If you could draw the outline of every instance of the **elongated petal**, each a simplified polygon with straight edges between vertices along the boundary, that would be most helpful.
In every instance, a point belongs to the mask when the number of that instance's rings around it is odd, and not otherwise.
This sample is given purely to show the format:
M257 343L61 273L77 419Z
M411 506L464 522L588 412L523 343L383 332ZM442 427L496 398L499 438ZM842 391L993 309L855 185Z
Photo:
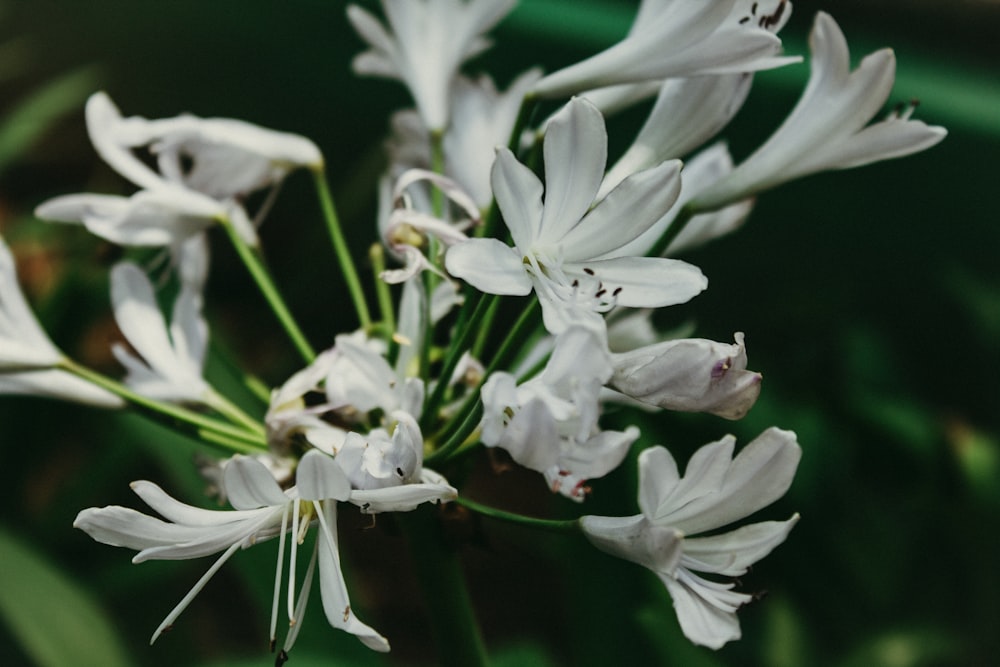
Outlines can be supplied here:
M484 293L518 296L528 295L532 289L532 282L525 270L521 258L516 250L495 239L471 239L451 247L445 257L445 265L450 274L467 282Z
M320 534L317 538L317 546L319 553L320 582L322 603L328 621L332 627L340 629L355 635L368 647L379 652L389 652L389 644L387 640L370 627L359 620L351 608L348 594L340 565L339 548L336 527L337 514L335 502L324 502L318 515L321 520Z
M261 516L260 509L238 510L210 510L187 505L171 497L159 486L149 481L141 480L132 483L130 488L148 505L166 519L180 525L195 527L200 526L218 526Z
M640 236L669 211L681 191L680 175L682 163L678 160L671 160L660 165L629 176L603 199L562 240L565 249L564 260L568 262L580 262L592 259L618 256L616 250Z
M692 514L696 515L704 509L704 505L711 502L721 489L731 464L735 438L727 435L718 441L701 447L694 453L688 463L683 478L678 478L676 466L671 455L665 448L656 447L643 451L639 459L640 491L640 507L645 515L657 524L678 526Z
M44 396L66 400L101 408L124 408L124 401L108 391L65 371L59 370L38 370L26 372L0 374L0 394L12 394Z
M107 94L102 91L93 94L87 101L85 114L89 136L97 153L117 172L141 188L156 188L164 185L164 179L149 168L131 152L130 147L141 142L135 135L135 131L141 129L135 126L145 123L142 119L123 119L118 109Z
M517 247L528 250L539 237L543 221L542 184L530 169L520 163L507 147L499 147L491 173L491 183L498 207Z
M510 421L499 444L504 449L521 465L535 471L542 472L557 464L560 451L559 440L556 430L556 426L551 414L543 402L537 399L530 401L521 408Z
M543 147L546 168L545 179L545 204L540 229L537 234L537 242L543 245L558 243L581 219L593 203L603 177L607 156L607 136L602 115L591 103L582 98L572 100L548 123ZM518 247L524 247L518 237L513 236Z
M356 490L351 493L350 502L360 508L363 513L372 514L384 512L409 511L426 502L445 502L456 499L458 495L457 490L446 482L425 483L421 482L368 490Z
M623 257L564 266L567 275L573 276L583 284L595 280L600 282L598 289L616 299L618 305L633 307L660 307L687 302L706 288L708 281L697 267L679 260L643 257Z
M688 566L699 571L729 576L739 576L745 573L750 566L766 556L777 546L783 542L800 517L796 514L791 519L781 522L774 521L755 523L717 536L690 538L686 539L684 545L684 555Z

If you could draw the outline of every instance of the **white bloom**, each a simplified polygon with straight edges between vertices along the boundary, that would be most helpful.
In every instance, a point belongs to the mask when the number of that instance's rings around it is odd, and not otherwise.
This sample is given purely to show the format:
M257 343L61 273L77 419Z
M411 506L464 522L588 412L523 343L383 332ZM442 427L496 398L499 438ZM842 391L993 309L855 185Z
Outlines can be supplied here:
M51 221L81 223L92 233L113 243L129 246L175 246L223 220L230 219L231 210L222 203L207 196L176 185L161 183L157 188L140 191L129 197L86 193L58 196L39 205L34 212L37 217Z
M885 120L866 126L869 121L883 106L891 90L895 75L895 58L891 49L883 49L866 56L855 71L851 72L848 47L843 34L832 17L820 11L817 15L810 37L812 55L810 79L800 100L789 116L768 141L714 187L698 195L690 204L698 210L711 210L790 180L823 170L851 168L924 150L938 143L946 134L945 129L910 120L911 108L902 113L892 113Z
M706 412L730 419L741 419L754 404L760 392L761 374L746 370L747 359L743 333L735 333L736 344L725 344L703 339L683 339L666 341L612 356L614 371L610 381L610 386L630 397L647 404L670 410Z
M243 196L254 190L279 183L291 170L302 167L320 170L323 166L323 157L313 142L299 135L269 130L240 120L221 118L201 118L186 114L167 119L150 120L140 117L124 118L105 92L97 92L89 98L86 110L88 130L96 150L110 166L141 188L156 189L166 180L222 201ZM132 150L147 146L156 159L161 173L154 172L134 154Z
M643 0L629 33L622 41L594 56L544 77L531 91L542 97L564 97L601 87L669 78L735 72L746 72L777 67L799 59L778 57L782 43L773 33L786 21L791 10L791 2L752 3L748 0L716 0L710 3L699 0ZM771 10L757 9L762 4L771 4Z
M598 203L594 202L605 170L607 138L602 115L585 100L574 99L551 120L544 145L544 160L546 167L545 200L542 204L543 183L506 148L499 148L492 179L496 200L516 246L512 248L495 239L471 239L450 248L445 258L448 272L491 294L526 295L534 289L542 305L546 328L556 334L567 326L567 312L584 310L602 312L616 305L635 307L657 307L685 302L703 290L708 282L696 267L676 260L640 257L614 257L617 249L639 236L664 215L676 199L680 189L680 161L672 161L630 176Z
M161 400L184 402L202 402L210 389L202 377L202 373L208 337L207 326L200 312L201 295L186 285L182 286L175 302L169 330L157 303L152 285L144 272L132 263L123 262L116 265L111 271L111 295L116 321L125 338L139 356L134 355L123 345L115 344L111 350L128 372L125 382L138 393Z
M452 83L462 63L487 49L492 43L482 35L500 21L515 4L515 0L383 0L382 4L389 27L389 31L370 13L356 5L347 6L347 15L354 28L371 48L355 57L353 67L356 73L398 79L408 86L427 129L443 131L448 124L449 94Z
M598 332L579 326L572 326L556 337L555 347L543 373L519 386L512 375L502 372L492 374L482 388L483 413L481 441L488 446L498 446L508 451L517 463L544 474L552 490L580 502L586 495L585 481L589 478L601 477L619 465L638 436L638 430L632 426L624 432L602 431L597 426L599 411L598 392L612 374L611 360Z
M645 450L639 457L639 504L642 514L630 517L584 516L580 521L584 534L598 549L653 569L670 592L682 630L692 642L716 649L741 636L736 611L753 597L732 590L734 583L722 583L694 574L700 572L727 577L738 577L782 542L798 519L798 514L783 522L761 522L705 537L688 537L722 528L759 510L782 496L791 484L801 453L793 433L771 427L732 458L735 440L731 435L699 449L689 460L684 478L679 475L675 461L663 446Z
M18 283L14 258L4 240L0 236L0 394L21 394L45 396L84 403L102 407L121 407L122 400L106 391L65 371L50 368L62 362L63 355L55 346L40 325L28 305Z
M288 597L289 619L292 625L285 643L285 650L290 649L300 626L317 556L319 562L321 595L327 618L332 626L354 634L368 647L380 651L389 651L386 639L360 621L352 611L340 567L336 529L336 501L349 499L350 486L342 471L328 456L312 450L301 459L296 474L297 486L283 492L262 463L247 457L236 457L226 466L223 474L226 494L236 511L220 511L200 509L176 501L151 482L141 481L132 484L133 490L167 522L120 506L85 509L77 517L73 524L101 543L138 550L133 562L158 559L183 560L224 552L206 574L168 615L153 634L152 642L174 621L221 566L238 550L276 536L280 537L272 611L271 636L273 642L284 558L286 532L292 532L289 566ZM305 576L297 605L294 592L297 549L313 519L319 522L316 550Z

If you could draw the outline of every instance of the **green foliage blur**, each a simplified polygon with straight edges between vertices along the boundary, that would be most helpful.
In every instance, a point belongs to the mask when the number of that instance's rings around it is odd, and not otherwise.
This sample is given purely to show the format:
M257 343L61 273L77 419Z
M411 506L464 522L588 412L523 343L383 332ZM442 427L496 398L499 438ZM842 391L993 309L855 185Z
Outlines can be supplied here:
M641 422L645 445L663 443L682 461L698 446L733 431L743 444L769 425L794 429L805 453L789 496L765 512L770 520L803 514L790 539L743 579L742 587L763 597L740 612L745 638L716 652L691 646L679 632L668 595L652 574L572 540L455 514L451 523L495 665L611 665L904 667L997 664L1000 606L1000 216L986 201L997 189L1000 158L1000 81L996 74L1000 12L995 4L837 1L825 5L843 27L855 58L891 44L900 64L890 105L920 96L919 118L949 128L949 138L925 154L851 171L817 175L761 196L746 228L686 257L710 277L710 289L693 302L667 311L663 327L693 322L698 336L722 340L744 330L752 368L765 374L763 396L747 418L735 424L705 415L660 415ZM0 230L14 250L25 290L56 342L79 360L116 374L107 346L115 335L107 295L107 271L122 252L73 228L34 221L32 207L49 196L77 191L126 192L128 185L97 158L83 128L82 103L93 90L106 89L127 116L166 117L182 112L238 118L311 137L326 154L334 194L359 259L374 239L374 197L389 113L410 104L399 84L353 77L348 63L362 46L346 25L342 3L329 0L248 1L40 0L0 5ZM151 632L212 561L129 564L130 552L97 544L70 526L80 508L109 504L141 507L127 483L149 478L186 501L210 503L193 464L197 445L140 419L27 397L0 397L0 663L43 666L188 665L227 667L273 664L266 647L275 547L266 545L236 555L155 647L145 645ZM433 665L433 644L402 540L391 519L345 516L341 523L349 585L364 617L394 644L388 659L368 652L352 637L328 628L314 599L290 665ZM355 324L307 177L294 175L262 230L265 251L290 304L318 347ZM468 69L490 71L501 85L536 62L552 70L615 42L627 29L635 3L606 0L526 0L496 32L496 45ZM237 363L278 384L297 368L295 358L223 238L217 237L206 303L216 347L208 372L223 390ZM791 109L807 77L807 65L759 74L749 102L726 135L737 160L767 136ZM468 474L478 497L524 513L554 517L577 512L526 473L497 474L481 459ZM634 459L595 486L587 513L634 514ZM790 53L802 53L816 4L802 0L783 36ZM626 146L643 117L640 110L610 121L612 149Z

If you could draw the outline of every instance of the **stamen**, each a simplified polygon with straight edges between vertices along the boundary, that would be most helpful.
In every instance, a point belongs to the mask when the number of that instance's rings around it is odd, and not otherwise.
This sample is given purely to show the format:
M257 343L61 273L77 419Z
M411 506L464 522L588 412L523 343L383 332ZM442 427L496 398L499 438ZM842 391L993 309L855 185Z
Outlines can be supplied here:
M294 584L296 576L297 546L300 543L296 535L291 544L289 563L289 584L287 594L287 610L290 624L295 624L295 589ZM300 501L297 499L292 502L292 522L293 530L298 527L300 510L299 509Z
M283 571L285 542L288 525L288 508L286 507L282 512L282 520L280 530L279 543L272 602L272 608L270 624L270 649L272 653L274 652L276 637L277 617L277 613L279 602L281 575Z

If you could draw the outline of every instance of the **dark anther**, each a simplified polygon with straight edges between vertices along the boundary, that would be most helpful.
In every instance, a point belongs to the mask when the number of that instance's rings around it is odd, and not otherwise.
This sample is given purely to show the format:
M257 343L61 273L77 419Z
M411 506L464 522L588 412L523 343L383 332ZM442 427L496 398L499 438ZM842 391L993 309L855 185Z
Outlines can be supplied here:
M576 279L574 279L571 284L572 287L575 288L579 287L579 281Z
M912 108L916 108L920 104L920 100L916 98L912 98L910 101L910 105Z
M751 17L747 16L745 16L739 20L739 24L745 24L749 22Z
M585 268L583 269L586 274L592 276L594 275L594 271L592 269L588 268Z
M289 659L288 653L284 649L279 652L276 658L275 663L275 667L282 667Z
M623 288L620 286L616 288L615 288L613 292L612 291L612 296L616 296L620 294L621 293Z
M269 643L269 649L271 653L274 653L276 646L276 640L272 638Z
M607 293L607 290L602 288L595 293L595 297L599 298L600 297Z
M752 15L756 15L758 4L757 2L752 3L751 12Z
M405 474L401 467L397 467L396 470L397 475L404 478Z

